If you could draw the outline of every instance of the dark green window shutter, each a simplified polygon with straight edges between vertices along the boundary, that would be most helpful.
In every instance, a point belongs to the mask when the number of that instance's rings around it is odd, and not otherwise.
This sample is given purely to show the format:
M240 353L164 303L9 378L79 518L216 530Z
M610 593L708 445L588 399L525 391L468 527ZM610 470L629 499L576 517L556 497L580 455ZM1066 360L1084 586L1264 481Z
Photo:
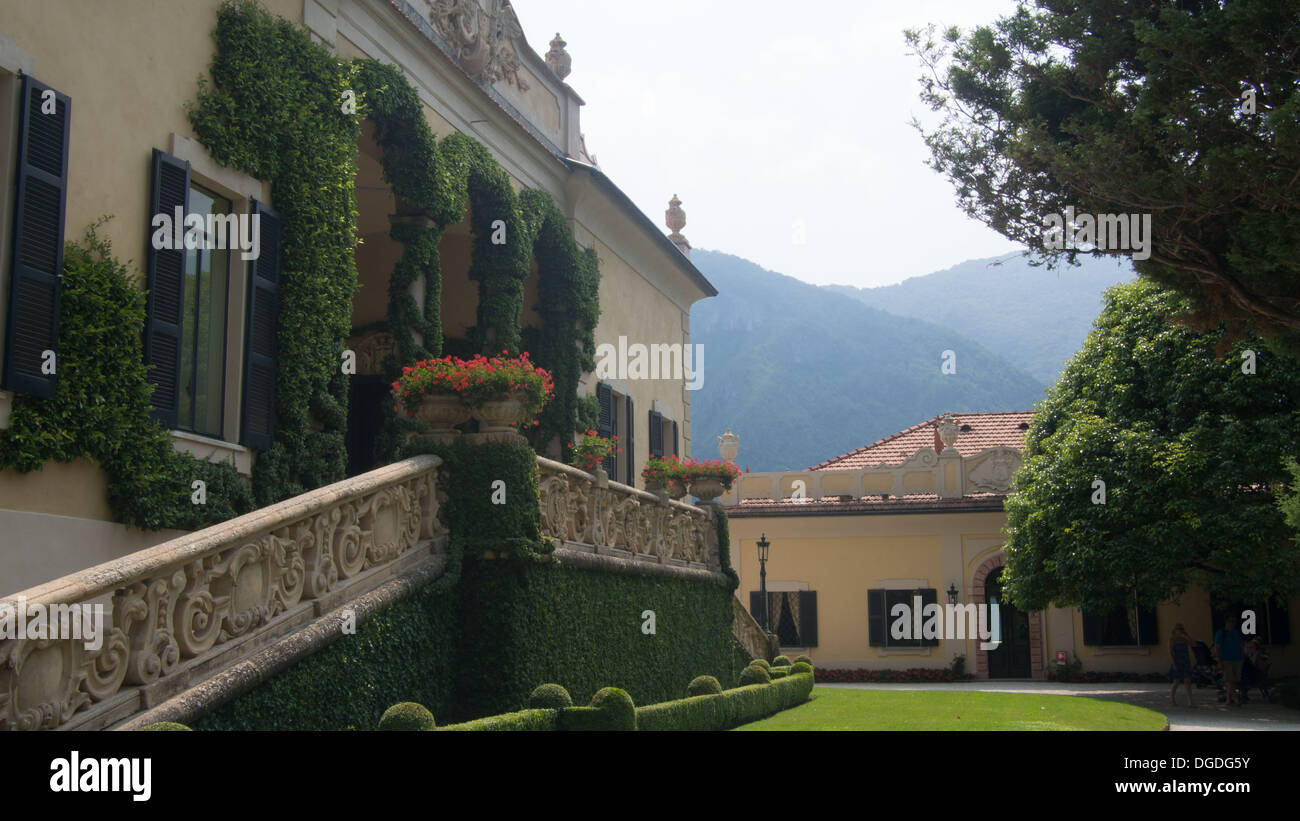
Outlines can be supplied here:
M282 222L278 212L253 199L253 217L259 221L260 237L260 252L257 259L249 261L249 281L247 295L247 312L240 444L262 451L271 447L274 432L276 363L278 316L278 290L280 278Z
M671 454L675 456L679 454L679 431L677 422L673 420L672 427L672 449Z
M923 589L918 592L920 592L922 603L922 624L924 625L926 621L926 606L933 604L937 604L937 589ZM940 643L940 639L936 638L927 639L922 638L918 645L923 646L936 646ZM943 620L941 615L939 625L942 633Z
M868 598L869 646L885 647L887 643L886 602L886 591L882 589L873 589L868 591Z
M636 473L634 442L634 433L635 417L633 400L629 395L626 399L626 413L625 417L627 424L626 441L621 443L623 447L627 465L625 483L630 486L635 486L635 471Z
M178 419L181 354L181 329L186 252L184 248L154 249L152 220L156 215L165 214L175 230L175 208L180 207L187 214L190 167L189 163L154 148L152 164L152 180L146 260L147 314L144 338L144 359L150 367L148 378L154 389L151 399L153 416L166 428L176 428Z
M615 425L613 395L611 387L603 383L598 383L596 388L599 410L597 432L599 436L607 438L613 435ZM608 457L602 461L601 468L614 477L616 461L614 457Z
M19 393L45 398L54 397L57 379L57 350L65 222L70 124L70 98L27 76L22 77L14 229L2 381L0 387ZM56 351L55 374L41 373L46 350ZM54 112L42 114L48 92L53 94Z
M1083 633L1083 641L1085 645L1090 645L1094 646L1102 644L1101 637L1105 618L1105 614L1098 614L1085 611L1082 613Z
M808 647L816 647L818 643L817 598L816 591L799 591L800 641L799 646Z
M648 430L649 436L649 455L652 457L660 457L664 456L662 415L652 410L649 413L649 426Z
M1156 645L1161 643L1158 627L1157 612L1155 608L1139 607L1137 620L1139 636L1136 643L1142 645Z

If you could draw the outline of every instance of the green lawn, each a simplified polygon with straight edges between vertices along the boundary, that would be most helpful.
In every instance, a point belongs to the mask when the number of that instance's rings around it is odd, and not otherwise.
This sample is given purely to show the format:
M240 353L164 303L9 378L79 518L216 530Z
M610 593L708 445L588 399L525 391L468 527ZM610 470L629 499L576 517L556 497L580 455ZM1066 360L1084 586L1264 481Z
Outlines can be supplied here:
M1077 696L930 690L921 691L844 689L816 687L809 702L760 721L742 726L736 730L806 731L845 730L1157 730L1164 728L1166 717L1148 709L1122 703Z

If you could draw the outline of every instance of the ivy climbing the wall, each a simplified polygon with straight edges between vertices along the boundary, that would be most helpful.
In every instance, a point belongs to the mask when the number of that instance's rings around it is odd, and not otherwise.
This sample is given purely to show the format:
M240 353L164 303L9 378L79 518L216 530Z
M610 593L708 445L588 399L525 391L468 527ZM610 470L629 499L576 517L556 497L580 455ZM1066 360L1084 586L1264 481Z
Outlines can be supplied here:
M533 435L539 450L556 437L566 444L582 425L576 391L581 374L594 368L594 328L599 315L596 255L577 246L562 215L544 191L514 192L508 175L480 143L457 133L437 141L427 126L419 96L397 68L371 60L340 61L310 39L304 31L265 12L251 0L229 0L219 9L211 85L203 81L189 115L198 137L216 161L271 183L273 203L284 219L274 445L258 459L253 481L259 504L267 504L344 477L343 435L347 425L347 380L338 364L349 335L356 271L357 216L354 187L360 121L373 121L384 174L398 204L390 235L403 249L390 278L385 329L394 335L396 351L381 367L391 380L402 366L442 353L440 239L444 229L469 215L474 240L469 278L478 283L478 311L474 345L485 353L519 353L525 344L521 328L525 283L533 256L537 259L544 325L528 335L537 362L555 373L557 397ZM387 411L379 455L392 459L408 423ZM409 292L411 284L424 279L424 309Z
M53 399L16 396L8 428L0 431L0 467L27 472L41 469L47 461L93 460L107 473L109 507L117 521L144 529L196 529L252 510L251 492L230 465L209 463L174 450L168 433L150 417L151 386L143 360L141 334L145 319L145 296L138 284L138 276L114 258L110 242L96 233L103 220L88 229L82 242L65 244L57 368L60 376ZM204 504L194 504L193 482L204 482Z

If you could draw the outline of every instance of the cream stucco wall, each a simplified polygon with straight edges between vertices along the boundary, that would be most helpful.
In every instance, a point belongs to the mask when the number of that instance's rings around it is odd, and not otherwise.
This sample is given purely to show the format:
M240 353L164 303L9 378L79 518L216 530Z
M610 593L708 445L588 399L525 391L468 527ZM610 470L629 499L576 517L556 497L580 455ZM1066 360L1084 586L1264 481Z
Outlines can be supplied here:
M217 167L197 144L184 108L196 95L196 78L206 74L215 49L212 35L220 0L116 0L112 3L88 3L77 0L0 0L0 91L12 91L14 74L5 68L20 66L72 99L66 238L77 239L88 224L109 213L115 218L100 232L112 241L116 255L140 269L147 254L151 149L191 151L199 180L233 196L254 196L273 205L269 185ZM569 197L571 171L387 4L338 0L259 0L265 9L296 24L307 22L314 37L341 57L369 57L400 65L419 93L430 128L440 137L460 131L483 143L509 173L513 187L541 188L554 196L584 245L598 248L602 264L600 340L624 335L665 342L684 341L684 319L690 303L704 295L699 285L673 263L642 222L602 198L591 215ZM77 467L47 466L44 474L0 475L0 511L13 526L0 529L7 550L0 551L0 589L4 578L34 583L161 541L165 534L130 531L109 522L103 472L88 463ZM551 75L539 74L534 54L527 68L531 90L521 96L507 94L549 140L567 149L577 145L579 98ZM478 285L467 281L468 235L465 225L449 227L442 245L445 328L452 335L473 321ZM374 226L356 255L364 286L354 305L360 324L381 318L386 304L386 281L399 249L384 236L387 227ZM687 441L689 424L682 388L679 383L635 383L637 468L648 448L648 414L656 400L671 406ZM229 361L242 362L242 293L232 295ZM246 474L252 455L238 447L219 453L221 442L180 442L178 448L213 450L214 458L233 459ZM239 368L228 372L227 415L237 418ZM12 163L6 163L0 176L12 198ZM536 278L529 278L526 295L535 299ZM0 289L0 314L7 303L7 290ZM580 390L591 392L595 382L589 376ZM524 322L537 321L527 305ZM58 562L30 557L59 556Z
M806 651L820 667L835 668L873 668L947 667L954 656L965 654L967 672L977 672L977 641L944 641L932 648L890 650L869 645L867 589L921 587L939 590L939 603L945 603L947 586L956 583L963 603L974 601L974 580L980 569L1001 563L1003 512L941 514L760 516L735 514L730 518L731 556L742 582L736 594L748 609L750 591L760 589L756 542L764 532L771 545L767 567L768 589L806 589L818 592L819 645ZM1209 597L1203 590L1193 590L1157 608L1159 644L1141 647L1098 647L1083 644L1082 613L1074 608L1050 608L1040 614L1042 641L1038 656L1043 669L1054 667L1056 650L1066 650L1068 660L1080 659L1085 671L1165 673L1170 663L1166 644L1174 623L1182 622L1193 638L1212 644ZM1269 648L1274 674L1300 673L1300 599L1289 607L1292 643Z

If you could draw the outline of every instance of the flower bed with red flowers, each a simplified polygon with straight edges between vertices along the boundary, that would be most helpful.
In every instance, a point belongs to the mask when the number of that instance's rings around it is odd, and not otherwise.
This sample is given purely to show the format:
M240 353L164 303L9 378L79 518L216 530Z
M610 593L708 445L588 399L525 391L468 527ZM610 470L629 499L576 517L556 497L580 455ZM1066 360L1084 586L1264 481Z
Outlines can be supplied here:
M972 680L974 676L967 674L957 674L946 668L911 668L904 670L885 669L881 670L865 669L831 669L815 668L815 680L819 683L902 683L927 682L952 682Z
M741 474L739 468L732 463L719 460L706 460L688 459L686 460L675 460L668 469L668 479L674 479L687 486L702 479L713 479L721 482L726 489L730 489L735 481Z
M583 470L590 472L598 468L603 460L618 453L622 453L622 448L618 446L618 436L605 437L599 436L595 430L587 430L573 447L570 464Z
M534 365L527 352L511 359L504 350L501 356L488 358L480 354L469 360L448 356L420 361L413 366L403 367L401 376L391 386L396 411L412 414L426 395L443 394L457 394L470 406L490 401L498 401L516 397L524 403L526 411L525 419L532 419L553 395L554 385L550 372Z
M1069 673L1060 673L1048 670L1045 677L1050 680L1072 683L1143 683L1168 682L1168 674L1153 672L1149 673L1092 671Z

